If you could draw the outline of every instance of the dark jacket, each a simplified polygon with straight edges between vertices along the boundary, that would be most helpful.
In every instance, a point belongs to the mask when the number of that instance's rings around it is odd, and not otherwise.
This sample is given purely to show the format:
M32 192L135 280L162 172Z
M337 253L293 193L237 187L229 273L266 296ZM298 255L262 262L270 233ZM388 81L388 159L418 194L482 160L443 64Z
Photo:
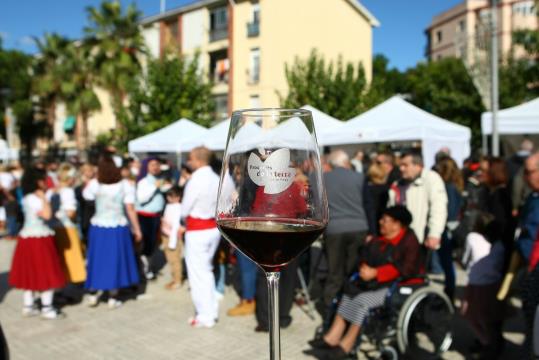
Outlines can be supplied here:
M364 290L372 290L384 286L400 277L407 277L424 273L424 262L423 249L412 229L403 229L394 239L387 239L379 237L366 244L362 249L359 259L359 265L364 263L377 269L377 279L366 282L356 276L353 282L345 285L345 293L352 296Z
M379 227L378 222L381 216L387 205L388 199L388 194L389 186L386 184L374 184L369 182L365 187L364 194L364 206L366 214L368 220L369 234L372 235L378 235Z
M364 175L338 166L331 171L324 174L324 180L327 194L329 209L329 222L326 232L328 234L334 234L365 231L368 229L367 219L363 205L363 197Z
M520 224L521 232L517 242L518 249L522 256L528 260L530 256L534 242L538 233L539 225L539 194L535 192L530 194L524 206L520 216Z

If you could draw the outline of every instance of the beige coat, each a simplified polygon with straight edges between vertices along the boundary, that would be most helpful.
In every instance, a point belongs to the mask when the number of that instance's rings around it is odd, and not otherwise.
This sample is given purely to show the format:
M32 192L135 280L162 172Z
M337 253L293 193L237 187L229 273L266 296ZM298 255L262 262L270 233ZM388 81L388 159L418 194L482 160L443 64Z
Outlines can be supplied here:
M420 243L423 243L428 228L428 236L440 238L446 226L447 214L447 205L448 201L447 194L444 183L440 176L435 171L423 169L419 177L411 183L406 192L406 206L413 216L413 220L410 227L414 230ZM398 190L395 182L389 190L389 195L388 206L400 204Z

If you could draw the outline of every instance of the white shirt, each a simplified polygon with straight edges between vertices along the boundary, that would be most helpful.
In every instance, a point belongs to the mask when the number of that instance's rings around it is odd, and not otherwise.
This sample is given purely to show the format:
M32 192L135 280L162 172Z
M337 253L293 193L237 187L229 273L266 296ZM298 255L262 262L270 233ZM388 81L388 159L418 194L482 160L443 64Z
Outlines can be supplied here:
M463 257L463 263L467 265L468 275L469 278L468 283L472 285L486 285L494 283L500 280L502 276L503 263L504 259L504 247L499 241L493 244L489 243L485 237L478 233L472 232L467 235L465 247L465 251Z
M169 239L168 246L171 249L175 249L177 245L178 237L178 231L180 227L181 213L182 206L181 203L170 203L166 205L162 219L162 225L161 229L164 234L168 236Z
M190 216L191 217L201 219L211 219L215 217L216 206L217 202L217 196L219 184L219 177L213 171L210 166L203 166L195 171L186 185L182 202L182 217Z
M10 190L12 189L15 178L11 173L7 172L0 172L0 184L2 188L6 190Z

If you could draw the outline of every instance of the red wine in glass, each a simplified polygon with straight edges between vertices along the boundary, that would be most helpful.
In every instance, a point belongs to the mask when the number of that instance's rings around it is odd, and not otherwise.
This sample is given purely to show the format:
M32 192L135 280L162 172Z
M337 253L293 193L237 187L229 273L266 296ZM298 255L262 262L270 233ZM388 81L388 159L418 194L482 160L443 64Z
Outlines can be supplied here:
M218 221L218 226L223 235L235 246L246 255L257 263L267 272L279 271L302 252L309 247L311 243L317 239L325 229L325 224L318 221L280 218L271 219L264 218L232 218Z

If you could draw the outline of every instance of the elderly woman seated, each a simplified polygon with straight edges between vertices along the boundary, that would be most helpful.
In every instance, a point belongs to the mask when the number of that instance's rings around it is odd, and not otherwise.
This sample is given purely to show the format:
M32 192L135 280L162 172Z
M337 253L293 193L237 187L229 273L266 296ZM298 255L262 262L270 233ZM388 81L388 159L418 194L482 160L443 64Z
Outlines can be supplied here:
M413 231L409 227L412 217L409 211L403 206L395 206L385 210L379 222L381 236L369 242L364 248L360 256L359 269L359 279L354 283L350 283L345 286L344 293L335 318L329 330L322 338L314 339L309 342L313 349L305 351L306 354L312 355L320 359L346 359L355 344L363 323L370 310L382 306L385 301L389 288L390 283L398 278L418 274L422 267L421 247Z

